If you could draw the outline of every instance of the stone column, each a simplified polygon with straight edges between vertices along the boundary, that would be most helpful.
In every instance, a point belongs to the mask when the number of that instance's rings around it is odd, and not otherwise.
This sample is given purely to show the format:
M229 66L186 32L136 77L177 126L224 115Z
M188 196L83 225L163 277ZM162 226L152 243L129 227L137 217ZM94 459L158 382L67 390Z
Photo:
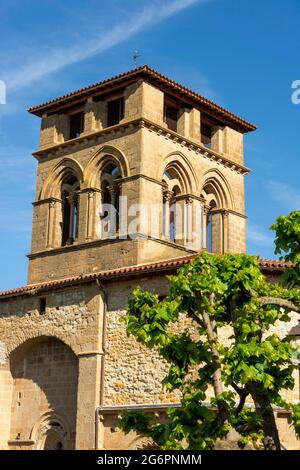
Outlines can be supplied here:
M202 240L203 248L207 249L207 229L208 219L210 211L211 210L209 206L205 205L203 207L203 228L202 230L203 238Z
M61 199L57 200L56 199L55 212L55 216L53 224L53 228L52 232L53 240L52 242L53 248L60 247L62 243L62 215L63 217L62 210L62 203L63 203Z
M228 219L229 213L227 210L223 210L222 213L222 232L223 236L222 251L223 254L228 252L228 243L229 227L229 223Z
M187 221L186 217L187 201L188 200L190 199L185 196L179 195L174 199L176 200L175 209L175 243L177 243L184 246L186 242ZM193 201L189 201L190 203Z
M84 131L81 135L87 135L97 131L101 130L106 127L106 123L107 119L106 115L107 113L107 103L103 101L95 102L92 97L89 97L86 103L84 110Z
M8 442L10 438L11 414L11 406L13 387L13 380L9 368L9 364L7 359L4 359L4 348L2 352L2 348L3 346L0 341L0 405L0 450L8 450ZM1 358L2 353L3 351L3 357Z
M177 128L177 132L182 135L199 143L200 143L200 111L194 108L182 108L179 112Z
M117 189L115 185L113 185L108 187L111 199L111 209L110 218L111 216L110 224L110 228L109 233L110 231L110 236L115 236L117 232L119 223L118 219L117 206L117 201L118 193Z
M87 217L86 230L86 239L89 240L95 238L93 237L94 227L94 223L95 217L94 219L95 209L94 210L95 202L95 192L91 190L92 191L88 191Z
M185 198L185 243L187 246L195 244L194 243L195 224L194 209L193 198L189 196Z
M90 450L95 449L96 438L95 433L95 412L100 400L101 366L101 353L93 352L79 354L79 366L78 389L76 431L76 450Z
M67 197L70 205L70 214L69 233L69 237L67 243L68 244L72 244L78 237L78 227L79 223L78 216L78 193L74 192ZM74 217L75 208L77 208L77 219L75 222Z
M95 445L99 437L95 435L96 411L97 407L103 404L104 370L104 365L105 347L104 349L106 304L104 288L95 283L90 288L88 297L89 323L88 328L78 332L76 340L79 350L77 354L79 361L77 405L76 430L76 449L80 450L85 449L95 449Z
M78 223L78 241L82 243L86 241L91 240L98 238L97 233L97 224L98 220L97 216L99 211L100 200L101 190L97 188L84 188L78 192L79 199L78 208L78 214L79 218Z
M47 229L47 239L46 248L53 248L54 246L54 229L56 217L55 218L56 210L56 200L50 199L52 200L49 200L48 218Z
M222 212L224 211L216 210L212 210L212 252L215 253L222 253L223 247L223 219Z
M205 226L205 218L204 213L205 201L201 199L197 199L197 202L194 208L194 219L195 217L194 229L196 234L195 241L195 245L194 249L198 250L202 250L204 247L204 231L206 227Z
M163 228L163 238L167 239L168 241L170 238L170 201L173 195L172 191L167 190L163 190L163 209L164 213Z

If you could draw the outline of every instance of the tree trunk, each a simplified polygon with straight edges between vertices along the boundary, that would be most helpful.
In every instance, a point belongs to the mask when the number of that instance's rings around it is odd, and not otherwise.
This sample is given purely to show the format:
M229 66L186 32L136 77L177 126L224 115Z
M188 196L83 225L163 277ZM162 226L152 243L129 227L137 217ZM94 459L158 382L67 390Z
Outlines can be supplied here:
M218 337L215 321L211 319L209 315L206 311L202 311L203 323L206 329L208 341L211 348L212 353L213 367L213 385L215 397L223 393L224 389L223 386L221 373L222 373L220 357L219 352L217 347ZM221 422L225 422L228 418L228 414L226 410L219 408L219 414ZM214 302L214 295L212 294L210 300L213 308Z
M249 390L255 404L255 408L258 416L262 419L263 423L263 429L265 436L263 441L265 450L281 450L281 445L278 432L277 426L275 420L274 413L269 399L267 395L260 391L261 384L258 382L251 381L247 386Z
M216 396L223 393L223 387L221 375L221 365L220 361L219 352L216 345L217 339L217 335L214 331L212 326L211 321L207 312L203 312L203 322L207 332L208 341L210 345L212 351L213 365L214 372L213 377L213 384L215 395Z

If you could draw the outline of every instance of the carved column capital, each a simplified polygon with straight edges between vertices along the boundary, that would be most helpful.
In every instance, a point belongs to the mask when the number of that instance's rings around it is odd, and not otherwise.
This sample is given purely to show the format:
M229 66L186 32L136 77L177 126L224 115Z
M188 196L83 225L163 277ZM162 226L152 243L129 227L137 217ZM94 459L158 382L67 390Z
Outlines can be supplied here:
M68 200L71 205L76 205L78 201L78 193L74 191L75 192L70 193L67 197Z
M189 196L185 198L185 201L186 205L192 205L193 203L193 198Z
M208 215L210 213L211 209L211 207L207 205L204 205L203 207L204 215Z
M173 192L165 189L163 189L163 198L164 202L170 202L170 200L171 200L173 196Z

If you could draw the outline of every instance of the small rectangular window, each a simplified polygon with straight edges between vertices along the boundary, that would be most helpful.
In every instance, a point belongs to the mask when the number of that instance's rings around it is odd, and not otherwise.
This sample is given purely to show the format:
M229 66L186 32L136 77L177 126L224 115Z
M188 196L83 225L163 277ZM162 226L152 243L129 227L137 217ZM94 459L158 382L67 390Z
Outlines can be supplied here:
M39 311L40 315L44 315L46 312L46 298L40 298L39 303Z
M165 105L164 110L164 120L167 125L167 126L171 131L177 132L178 111L179 110L169 105Z
M209 148L211 148L212 139L213 133L213 128L211 125L202 122L201 125L201 141L203 145Z
M109 127L115 125L116 125L123 119L124 115L124 97L109 101L108 100L107 107L107 126Z
M79 138L84 129L84 112L80 112L75 114L70 115L70 139Z

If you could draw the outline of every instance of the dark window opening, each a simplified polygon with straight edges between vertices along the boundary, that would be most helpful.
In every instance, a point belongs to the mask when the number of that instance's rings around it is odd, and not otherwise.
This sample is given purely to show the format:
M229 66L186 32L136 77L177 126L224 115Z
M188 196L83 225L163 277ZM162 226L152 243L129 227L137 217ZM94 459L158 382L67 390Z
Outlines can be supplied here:
M171 130L175 132L177 132L178 111L179 110L175 108L168 105L165 105L164 110L164 120L167 125L167 127Z
M70 223L71 207L68 198L68 193L63 194L63 203L62 207L63 213L62 237L62 246L66 246L68 239L69 241L70 227Z
M169 234L169 240L175 243L176 239L176 201L173 197L170 202L170 217Z
M75 114L70 115L70 139L79 138L84 129L84 112L80 112Z
M107 126L109 127L115 125L116 125L123 119L124 115L124 99L123 97L110 101L108 101L107 106Z
M106 233L110 235L114 234L119 230L120 220L120 202L121 192L118 180L121 176L121 171L119 166L114 163L109 163L104 169L101 177L102 209L101 218L103 221L103 233Z
M78 218L79 206L78 195L79 185L78 181L75 177L71 177L63 183L62 200L62 243L61 241L62 246L71 245L78 237Z
M208 252L212 253L213 247L213 229L212 212L210 208L208 215L207 213L206 233L206 248Z
M39 303L39 311L40 315L44 315L46 312L46 298L40 298Z
M180 191L179 187L174 187L173 190L173 194L169 204L170 204L169 209L169 237L170 241L176 243L176 239L178 238L178 234L177 232L178 228L177 211L177 204L176 206L177 197L180 193Z
M202 122L201 125L201 141L203 145L209 148L211 148L213 133L213 128L211 125Z

